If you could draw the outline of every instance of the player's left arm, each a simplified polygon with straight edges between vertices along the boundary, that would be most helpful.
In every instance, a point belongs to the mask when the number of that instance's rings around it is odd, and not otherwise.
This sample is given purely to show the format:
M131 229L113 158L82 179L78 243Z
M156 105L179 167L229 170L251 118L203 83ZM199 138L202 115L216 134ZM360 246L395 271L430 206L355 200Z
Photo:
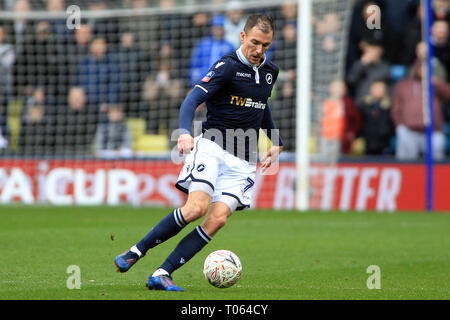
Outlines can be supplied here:
M267 103L264 111L264 115L262 123L262 129L266 130L267 135L271 141L272 145L265 155L262 160L262 166L263 170L268 168L277 160L279 155L283 149L283 141L279 133L279 131L276 127L272 117L272 114L270 106Z

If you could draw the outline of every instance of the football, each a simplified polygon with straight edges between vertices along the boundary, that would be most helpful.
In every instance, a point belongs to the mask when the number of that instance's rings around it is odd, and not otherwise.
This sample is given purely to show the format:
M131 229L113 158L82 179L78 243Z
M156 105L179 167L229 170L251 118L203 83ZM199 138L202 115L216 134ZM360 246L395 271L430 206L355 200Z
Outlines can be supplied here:
M203 272L207 281L215 287L220 288L227 288L232 286L240 279L242 270L242 265L240 260L237 255L232 252L228 250L218 250L209 254L205 259Z

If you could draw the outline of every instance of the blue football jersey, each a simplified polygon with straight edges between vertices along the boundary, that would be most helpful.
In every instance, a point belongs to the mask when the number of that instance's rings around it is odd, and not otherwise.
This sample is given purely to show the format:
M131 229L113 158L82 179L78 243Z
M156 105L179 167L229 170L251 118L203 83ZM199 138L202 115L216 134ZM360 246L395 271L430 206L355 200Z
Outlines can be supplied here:
M206 121L202 123L203 137L213 140L231 153L239 157L248 160L257 153L257 141L260 128L275 130L268 101L280 69L272 62L266 59L258 66L250 64L239 49L226 55L212 65L208 72L195 86L191 94L202 96L196 102L205 101L207 109ZM223 139L216 139L219 135Z
M219 130L223 137L222 146L230 152L242 158L248 159L250 154L256 154L257 140L260 128L269 129L265 125L269 110L268 102L279 71L278 67L271 61L265 60L258 66L251 65L239 50L224 56L212 66L204 77L196 86L209 94L206 101L207 111L207 120L203 122L202 129L205 137L210 136L215 138L215 132L210 129ZM251 138L256 137L256 142ZM254 132L256 136L249 134Z
M208 72L196 86L208 93L208 97L206 101L207 111L207 119L203 124L203 129L217 128L218 129L244 129L253 128L257 129L261 128L264 112L274 84L277 78L279 70L277 66L270 61L265 61L258 67L252 67L247 62L245 57L239 55L239 50L224 56L211 67Z

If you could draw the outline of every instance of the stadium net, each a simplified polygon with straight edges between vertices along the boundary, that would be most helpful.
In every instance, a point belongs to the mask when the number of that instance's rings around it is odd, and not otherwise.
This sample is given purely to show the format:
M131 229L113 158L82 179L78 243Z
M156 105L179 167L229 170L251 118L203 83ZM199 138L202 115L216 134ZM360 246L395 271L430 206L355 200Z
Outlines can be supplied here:
M276 24L276 40L267 54L280 68L280 74L270 102L275 120L285 143L284 159L293 161L296 135L296 84L302 80L302 72L296 70L297 46L297 1L283 0L236 1L166 0L157 1L137 0L107 1L20 0L3 1L0 16L0 150L2 157L1 183L4 190L7 186L6 178L15 174L14 168L20 168L31 177L35 190L29 197L36 201L59 204L86 203L91 204L130 202L137 204L179 205L183 199L167 186L175 180L179 167L170 165L170 151L177 142L171 140L171 133L178 128L179 105L193 85L220 56L239 47L239 33L248 14L261 11L274 17ZM345 0L313 0L311 135L309 149L314 161L328 168L336 163L339 157L338 137L342 126L340 108L329 99L330 89L339 91L339 84L343 76L348 26L353 3ZM123 173L115 191L110 189L107 196L92 186L102 179L115 180L114 176L106 169L132 170L139 177L136 182ZM332 200L315 191L325 189L325 181L312 174L311 207L327 207ZM205 108L200 106L196 114L196 121L205 118ZM125 192L128 180L138 192ZM210 35L223 39L219 45L212 44ZM71 170L53 177L54 168ZM14 194L2 200L7 203L19 195ZM57 190L51 190L50 182L57 184ZM158 190L159 196L150 196ZM68 198L67 192L75 194Z

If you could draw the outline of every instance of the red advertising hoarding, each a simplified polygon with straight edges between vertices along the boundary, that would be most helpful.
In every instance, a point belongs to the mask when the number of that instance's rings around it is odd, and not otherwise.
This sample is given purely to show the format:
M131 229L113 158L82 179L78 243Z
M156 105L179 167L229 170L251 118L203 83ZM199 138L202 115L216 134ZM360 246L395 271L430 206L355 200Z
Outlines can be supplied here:
M169 161L141 160L34 160L1 159L0 164L0 203L48 204L59 205L116 205L126 203L137 205L157 205L175 207L182 205L186 196L173 186L182 167ZM333 167L316 165L311 166L311 207L321 209L392 211L413 210L425 210L426 182L426 169L424 165L416 164L382 163L344 163ZM294 163L280 163L278 174L266 175L257 174L253 203L253 207L260 208L291 209L295 207L295 181L296 175ZM436 164L434 170L434 210L450 212L450 164Z

